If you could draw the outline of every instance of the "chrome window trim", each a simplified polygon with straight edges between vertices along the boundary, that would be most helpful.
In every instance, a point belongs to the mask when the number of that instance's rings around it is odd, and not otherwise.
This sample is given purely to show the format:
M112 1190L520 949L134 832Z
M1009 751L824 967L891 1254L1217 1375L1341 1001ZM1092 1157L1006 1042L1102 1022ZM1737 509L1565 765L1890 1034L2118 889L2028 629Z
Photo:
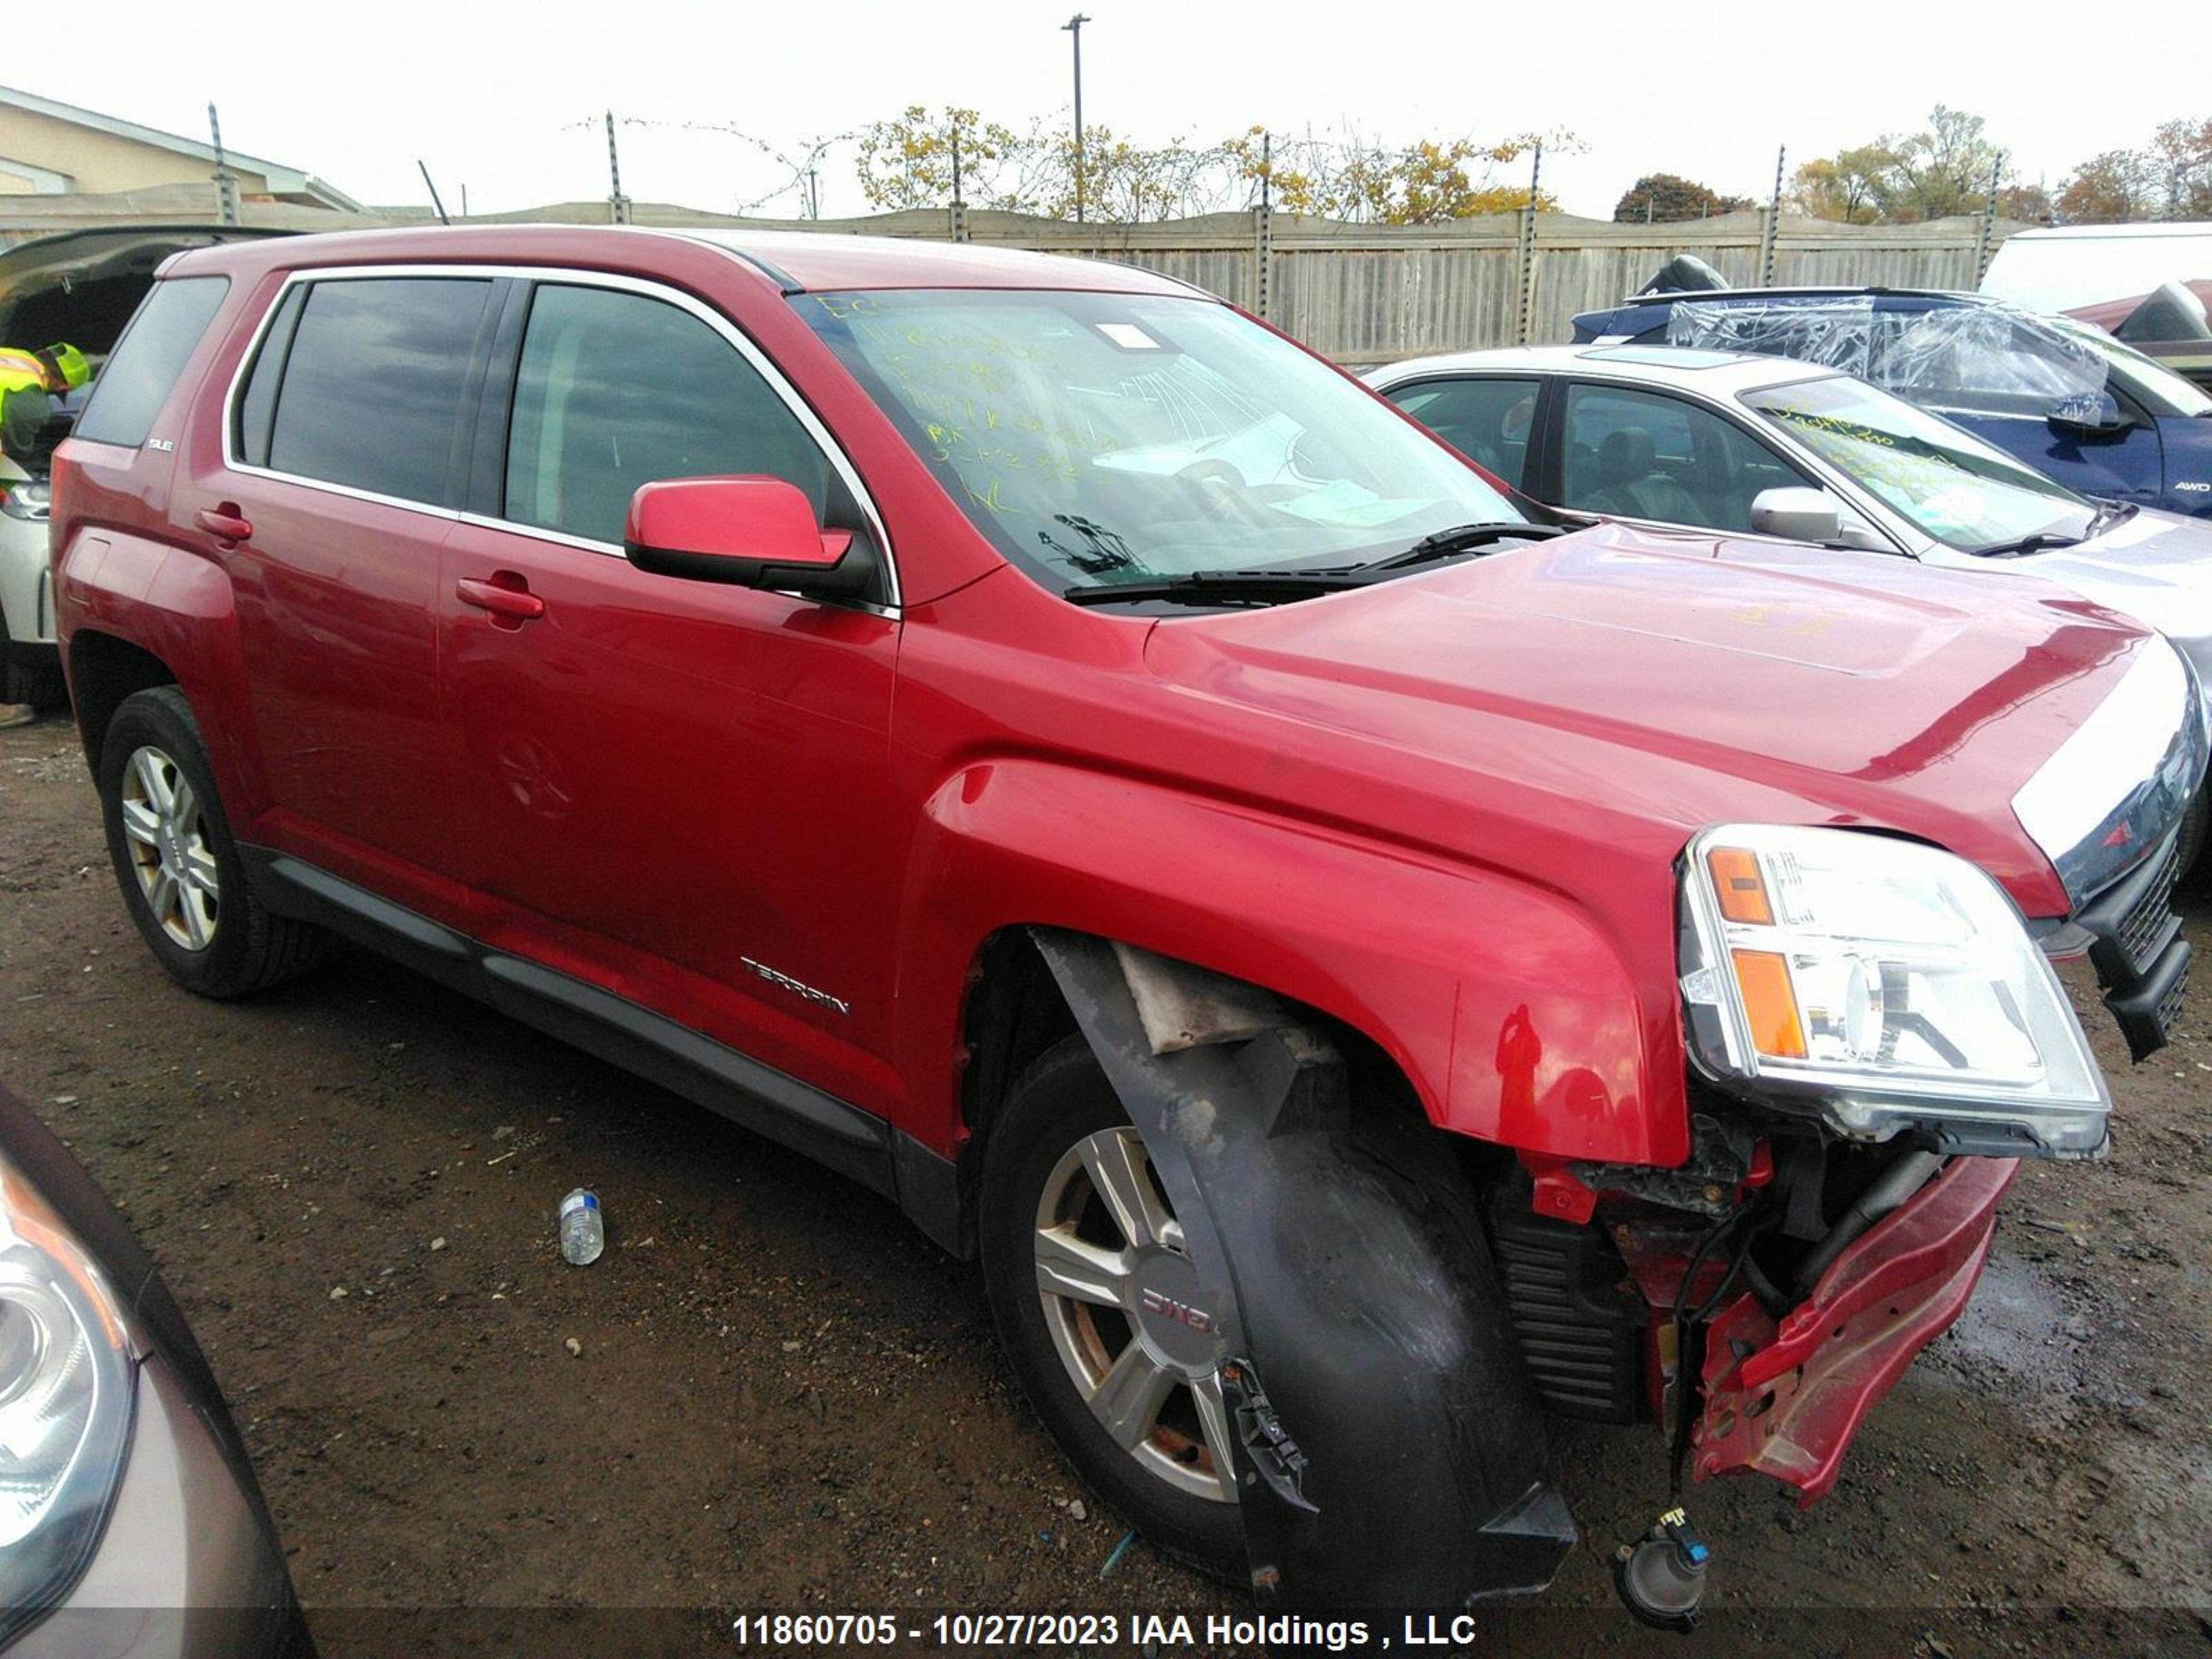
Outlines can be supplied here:
M235 422L238 403L270 329L294 286L320 282L440 277L600 288L631 293L672 305L705 324L748 362L797 420L847 486L866 519L884 568L890 596L888 605L859 607L895 618L902 610L902 591L895 555L883 516L857 469L805 399L761 349L721 312L691 295L653 280L570 266L413 262L392 264L303 268L289 272L266 307L227 390L222 406L222 453L225 470L407 510L434 518L530 536L622 558L621 547L497 516L476 514L410 499L392 497L330 481L244 464L235 452Z

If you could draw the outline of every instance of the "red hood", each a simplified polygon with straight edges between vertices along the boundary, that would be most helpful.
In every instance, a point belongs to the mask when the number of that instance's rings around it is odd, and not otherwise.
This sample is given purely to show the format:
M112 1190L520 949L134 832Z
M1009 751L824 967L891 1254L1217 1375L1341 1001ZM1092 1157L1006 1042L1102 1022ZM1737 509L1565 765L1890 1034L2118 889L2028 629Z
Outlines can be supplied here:
M1712 537L1663 536L1613 526L1359 591L1252 613L1163 622L1147 641L1147 665L1171 684L1307 726L1314 761L1349 758L1334 736L1433 760L1468 782L1459 797L1469 814L1522 821L1671 857L1690 830L1723 819L1885 825L1946 847L1990 870L2031 915L2063 915L2067 904L2052 869L2012 814L2013 794L2115 685L2142 630L2054 586L1902 565L1890 588L1866 585L1867 556L1746 543L1719 561Z

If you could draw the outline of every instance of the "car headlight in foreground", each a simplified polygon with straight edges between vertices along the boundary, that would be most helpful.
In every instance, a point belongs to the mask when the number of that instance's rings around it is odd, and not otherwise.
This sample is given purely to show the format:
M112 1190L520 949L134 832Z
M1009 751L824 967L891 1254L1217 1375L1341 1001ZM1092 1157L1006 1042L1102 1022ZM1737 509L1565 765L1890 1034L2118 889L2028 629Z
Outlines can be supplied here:
M119 1478L130 1431L135 1373L118 1301L98 1267L15 1167L0 1156L0 1644L67 1592L90 1557Z
M1882 1141L1907 1128L1928 1134L1943 1152L2087 1158L2105 1146L2110 1097L2065 993L2002 889L1976 865L1924 845L1854 830L1734 824L1704 830L1686 853L1682 984L1695 1061L1720 1085L1778 1111L1810 1117L1847 1139Z

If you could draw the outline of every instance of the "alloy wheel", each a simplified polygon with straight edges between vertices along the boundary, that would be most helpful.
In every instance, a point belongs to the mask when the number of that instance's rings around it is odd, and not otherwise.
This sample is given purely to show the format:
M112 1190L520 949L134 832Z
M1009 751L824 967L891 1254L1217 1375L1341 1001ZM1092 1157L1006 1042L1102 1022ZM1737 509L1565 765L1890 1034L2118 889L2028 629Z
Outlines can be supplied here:
M204 806L190 781L170 755L156 746L144 745L133 751L125 769L120 808L122 826L142 896L156 923L173 943L187 951L204 951L214 940L219 914L219 872Z
M1121 1126L1090 1135L1069 1148L1052 1170L1039 1200L1034 1245L1037 1287L1051 1340L1070 1376L1102 1428L1148 1474L1191 1495L1222 1503L1235 1502L1230 1434L1201 1285L1185 1249L1182 1232L1137 1132Z

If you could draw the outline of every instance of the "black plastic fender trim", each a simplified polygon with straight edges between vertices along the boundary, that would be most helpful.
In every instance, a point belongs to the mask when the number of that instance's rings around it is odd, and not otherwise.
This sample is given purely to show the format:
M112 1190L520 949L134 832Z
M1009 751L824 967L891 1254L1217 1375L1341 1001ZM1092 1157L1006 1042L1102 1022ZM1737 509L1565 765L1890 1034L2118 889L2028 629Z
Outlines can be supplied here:
M1255 1595L1264 1607L1324 1610L1456 1609L1484 1596L1544 1588L1577 1540L1565 1503L1546 1480L1544 1434L1470 1194L1456 1203L1431 1149L1414 1142L1401 1159L1353 1127L1341 1059L1301 1026L1163 1054L1154 1053L1115 947L1092 937L1038 927L1036 943L1152 1157L1208 1293L1221 1356L1237 1373L1224 1388L1238 1422L1237 1478Z

